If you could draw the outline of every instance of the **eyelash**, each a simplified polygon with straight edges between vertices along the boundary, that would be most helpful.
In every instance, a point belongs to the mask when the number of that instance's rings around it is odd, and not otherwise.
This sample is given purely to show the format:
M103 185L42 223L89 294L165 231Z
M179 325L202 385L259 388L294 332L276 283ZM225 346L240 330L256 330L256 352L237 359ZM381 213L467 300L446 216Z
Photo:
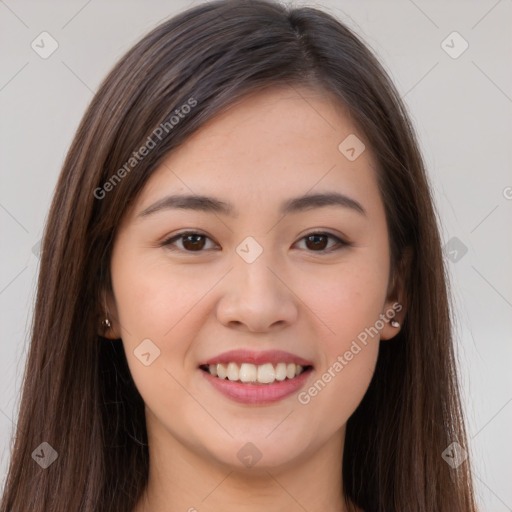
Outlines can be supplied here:
M325 253L329 253L352 245L352 243L347 242L336 236L328 232L318 231L314 231L303 236L299 241L301 241L311 236L316 235L326 236L337 241L337 248L336 246L326 249L316 251L312 250L308 251L309 252L324 254ZM191 251L175 247L172 247L173 242L189 235L198 235L211 240L208 236L200 232L194 231L185 231L172 236L159 244L163 247L164 246L173 251L180 251L190 253L196 253L205 252L205 250Z

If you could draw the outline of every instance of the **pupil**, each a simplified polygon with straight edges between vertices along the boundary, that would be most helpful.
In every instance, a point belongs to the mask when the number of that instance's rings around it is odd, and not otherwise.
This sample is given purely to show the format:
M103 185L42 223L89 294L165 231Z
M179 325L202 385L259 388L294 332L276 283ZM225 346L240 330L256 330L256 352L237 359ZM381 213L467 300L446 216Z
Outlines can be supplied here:
M324 235L320 235L314 234L316 235L312 235L308 236L308 240L311 241L315 240L314 241L314 247L312 248L319 248L318 242L318 238L322 238L324 240L324 244L319 243L322 245L325 245L325 241L326 237ZM321 247L322 249L325 247Z
M184 243L185 248L191 248L193 249L202 248L204 244L203 240L203 244L197 245L198 240L196 239L201 238L202 238L202 235L197 235L191 234L193 235L186 235ZM191 246L186 245L191 242Z

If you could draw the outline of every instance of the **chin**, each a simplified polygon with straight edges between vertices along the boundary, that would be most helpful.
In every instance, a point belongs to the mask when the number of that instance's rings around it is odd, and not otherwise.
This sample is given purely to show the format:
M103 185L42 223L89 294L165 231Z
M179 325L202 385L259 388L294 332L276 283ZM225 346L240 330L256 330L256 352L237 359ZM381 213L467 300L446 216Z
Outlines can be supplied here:
M231 470L244 472L250 469L253 474L264 470L280 469L284 470L294 466L302 459L306 460L311 455L309 441L305 436L291 436L287 433L280 435L268 434L269 430L264 432L260 431L259 433L246 432L246 434L213 446L210 452L212 457L222 464L228 466Z

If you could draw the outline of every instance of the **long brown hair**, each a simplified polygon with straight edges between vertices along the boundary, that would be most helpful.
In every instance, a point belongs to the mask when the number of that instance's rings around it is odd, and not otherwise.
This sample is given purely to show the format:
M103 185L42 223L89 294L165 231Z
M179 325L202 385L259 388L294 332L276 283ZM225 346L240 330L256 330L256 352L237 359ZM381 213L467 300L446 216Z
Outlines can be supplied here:
M293 8L263 0L244 1L220 0L198 5L160 24L122 57L99 88L83 118L68 153L57 184L44 235L36 303L18 421L1 508L3 512L132 511L147 483L149 462L143 400L133 383L121 342L108 340L97 333L102 311L102 291L111 289L109 268L113 237L125 212L162 160L204 123L249 92L273 85L309 85L335 94L370 143L378 162L378 182L389 228L392 274L404 283L407 316L397 337L382 343L374 377L361 404L348 421L343 462L343 484L348 503L356 504L367 512L390 511L444 512L475 511L469 459L454 469L442 459L442 451L454 441L468 450L459 396L451 328L451 306L433 198L415 136L402 101L384 69L358 37L334 17L314 8ZM57 453L57 459L44 470L32 455L46 441ZM142 158L139 149L148 145L149 138L156 143ZM168 120L176 110L183 113L176 124ZM194 107L180 110L186 103Z

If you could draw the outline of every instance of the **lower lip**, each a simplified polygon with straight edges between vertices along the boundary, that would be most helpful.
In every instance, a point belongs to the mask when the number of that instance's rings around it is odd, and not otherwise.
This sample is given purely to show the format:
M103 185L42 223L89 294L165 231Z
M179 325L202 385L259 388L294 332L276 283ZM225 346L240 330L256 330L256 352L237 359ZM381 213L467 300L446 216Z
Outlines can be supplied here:
M238 381L232 381L212 376L210 373L200 369L209 383L216 389L229 398L237 402L249 404L263 404L275 402L285 398L299 390L308 378L312 370L311 368L292 379L286 379L283 381L275 381L271 384L245 384Z

